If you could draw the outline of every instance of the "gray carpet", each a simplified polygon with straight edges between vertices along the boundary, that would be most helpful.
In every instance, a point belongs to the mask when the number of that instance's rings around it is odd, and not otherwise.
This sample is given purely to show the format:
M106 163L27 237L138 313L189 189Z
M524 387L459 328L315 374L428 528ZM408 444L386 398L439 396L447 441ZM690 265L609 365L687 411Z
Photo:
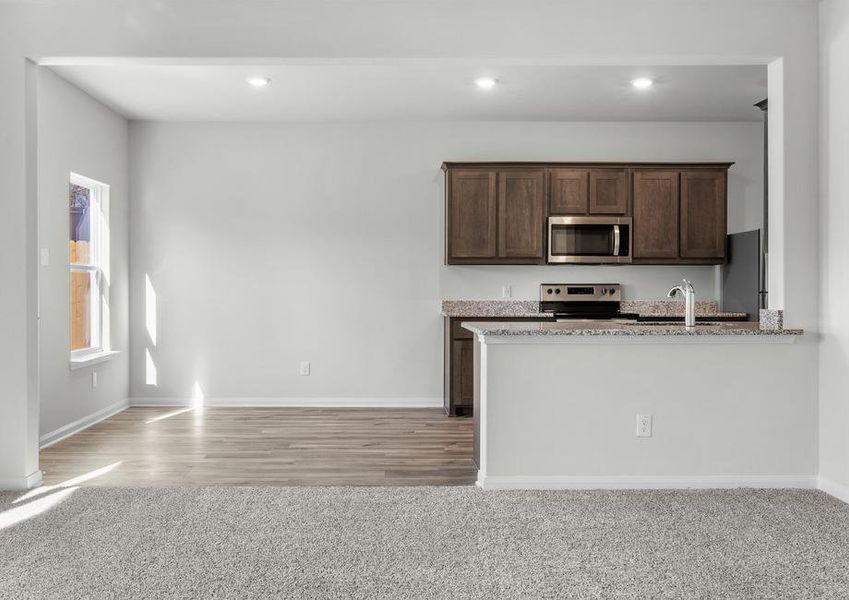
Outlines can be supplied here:
M489 598L849 598L849 507L822 493L810 491L484 492L474 488L187 488L174 489L78 488L51 510L0 530L0 597L7 598ZM0 494L0 511L8 511L14 495Z

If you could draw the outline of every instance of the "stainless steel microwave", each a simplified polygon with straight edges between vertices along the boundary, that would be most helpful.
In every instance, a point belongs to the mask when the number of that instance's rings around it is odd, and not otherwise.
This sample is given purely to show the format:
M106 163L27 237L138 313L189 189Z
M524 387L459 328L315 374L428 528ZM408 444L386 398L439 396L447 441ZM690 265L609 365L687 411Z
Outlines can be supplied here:
M584 216L579 217L561 216L553 216L548 218L548 263L598 264L607 263L619 264L632 262L632 217L620 217Z

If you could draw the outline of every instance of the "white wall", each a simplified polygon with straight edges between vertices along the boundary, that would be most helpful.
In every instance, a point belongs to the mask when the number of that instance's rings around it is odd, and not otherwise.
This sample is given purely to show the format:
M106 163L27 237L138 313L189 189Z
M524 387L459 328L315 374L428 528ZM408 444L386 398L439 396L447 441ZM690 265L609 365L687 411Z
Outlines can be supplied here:
M132 396L188 397L196 380L208 397L361 397L438 398L442 392L440 300L444 298L500 298L502 284L512 284L515 297L535 298L541 281L622 281L630 298L658 298L684 274L693 279L701 298L715 298L713 267L464 267L443 265L443 160L712 160L737 162L730 175L731 218L750 222L760 216L762 185L762 126L757 123L537 123L186 124L138 122L131 125L133 344ZM145 276L149 277L157 298L156 345L146 330ZM146 351L150 352L157 370L157 386L146 385ZM300 378L296 370L300 360L312 360L313 375Z
M816 357L800 344L716 343L716 339L661 341L625 339L535 339L506 343L486 343L482 369L484 379L482 468L487 477L531 477L554 486L576 476L605 477L635 476L643 484L661 475L675 478L748 477L765 485L779 485L786 477L812 484L817 470L816 399L810 393L816 378ZM636 414L653 415L652 437L636 438Z
M849 486L849 278L849 247L846 243L846 231L849 224L849 107L849 3L842 0L826 0L820 5L821 89L820 171L821 175L821 320L822 342L820 349L819 391L820 397L820 471L822 476L842 486ZM849 487L842 490L849 501Z
M274 57L294 61L308 59L385 61L467 59L484 56L581 64L662 63L675 64L765 64L782 58L784 110L773 116L783 125L784 135L780 140L784 170L773 164L774 176L788 185L776 217L776 226L793 246L776 257L783 273L780 298L790 323L817 329L819 292L817 264L818 214L810 201L817 187L817 9L814 2L741 2L737 0L659 0L635 3L631 0L488 2L484 21L480 2L409 0L388 11L384 2L287 2L196 0L165 4L139 0L107 3L97 0L46 0L42 2L0 2L0 178L4 186L0 209L9 224L0 263L6 286L0 297L0 327L5 339L0 352L0 486L26 485L28 476L37 476L37 332L35 328L37 233L32 173L34 136L28 134L27 58L60 57L163 57L248 59L252 57ZM79 35L97 22L97 35ZM570 25L568 35L563 35L564 22Z
M38 165L39 245L50 250L50 265L39 269L40 329L40 434L44 435L127 399L129 371L128 320L128 126L127 121L47 69L41 68L38 75ZM106 363L70 371L69 276L69 227L68 184L71 171L110 185L111 282L109 287L112 349L122 352ZM98 388L91 388L91 371L98 372Z

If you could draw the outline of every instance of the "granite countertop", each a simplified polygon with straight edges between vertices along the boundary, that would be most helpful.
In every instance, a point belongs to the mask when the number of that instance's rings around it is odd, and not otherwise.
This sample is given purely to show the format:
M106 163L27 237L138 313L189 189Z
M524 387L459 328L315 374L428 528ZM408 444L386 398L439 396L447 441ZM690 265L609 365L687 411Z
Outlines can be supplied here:
M643 317L684 317L685 305L684 300L622 300L621 305L621 313L636 313ZM744 312L729 312L720 310L718 300L697 300L695 310L697 317L745 320L749 314Z
M478 335L491 336L530 336L534 337L549 336L795 336L804 334L802 329L761 330L756 322L707 322L699 324L690 331L682 325L668 325L645 323L628 323L612 321L568 321L566 322L515 322L483 322L463 323L464 328Z
M550 319L554 316L549 313L541 313L539 309L539 302L534 300L442 300L442 315L449 317L467 317L471 318L488 317L513 318L533 318Z
M539 301L533 300L442 300L442 315L449 317L464 317L473 318L488 317L511 318L531 318L552 319L552 314L539 312ZM684 302L676 300L626 300L621 302L621 312L626 313L636 313L643 317L684 317ZM724 312L719 310L718 302L714 300L698 300L696 304L696 316L702 318L735 319L744 320L748 313Z

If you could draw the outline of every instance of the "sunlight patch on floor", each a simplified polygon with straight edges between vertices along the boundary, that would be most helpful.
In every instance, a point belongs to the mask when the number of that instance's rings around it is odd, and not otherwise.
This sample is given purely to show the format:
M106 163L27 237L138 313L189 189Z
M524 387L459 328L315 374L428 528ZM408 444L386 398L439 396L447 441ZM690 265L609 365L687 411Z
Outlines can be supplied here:
M14 501L13 504L17 504L36 497L46 494L55 490L62 490L73 487L76 488L80 484L94 479L112 471L122 464L123 461L118 461L102 468L90 471L84 474L54 485L47 486L43 486L33 489Z
M79 488L77 487L67 487L56 491L56 492L23 505L15 507L0 513L0 530L7 528L39 515L49 510L63 501L75 491ZM27 496L25 496L15 501L17 503ZM52 490L56 486L47 486Z
M163 420L182 414L192 411L195 408L183 408L160 415L152 418L145 421L146 424L149 424Z

